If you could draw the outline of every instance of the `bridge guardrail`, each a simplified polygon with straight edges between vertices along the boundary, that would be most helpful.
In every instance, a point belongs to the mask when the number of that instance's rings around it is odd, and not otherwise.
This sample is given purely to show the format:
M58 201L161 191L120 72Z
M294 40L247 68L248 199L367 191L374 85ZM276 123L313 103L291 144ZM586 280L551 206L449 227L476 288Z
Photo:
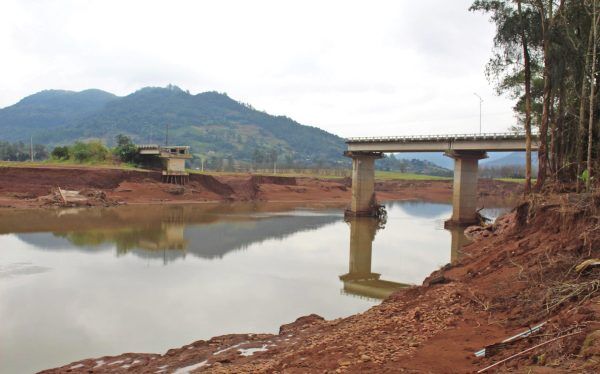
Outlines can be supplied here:
M356 137L346 138L346 143L377 142L411 142L434 141L444 141L467 140L490 140L497 139L501 140L510 139L521 139L525 138L525 132L510 132L508 133L493 133L471 134L454 134L432 135L418 135L378 137ZM532 133L532 137L536 138L539 135L536 133Z

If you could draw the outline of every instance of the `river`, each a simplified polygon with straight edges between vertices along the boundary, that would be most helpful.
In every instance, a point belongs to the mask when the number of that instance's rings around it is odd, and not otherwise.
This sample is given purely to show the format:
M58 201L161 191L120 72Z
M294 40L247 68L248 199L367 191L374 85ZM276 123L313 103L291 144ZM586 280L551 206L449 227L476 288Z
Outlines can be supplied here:
M85 358L129 352L162 352L197 340L230 333L277 332L279 326L313 312L329 319L343 317L366 310L397 289L422 282L430 272L460 257L460 247L466 240L460 231L443 230L443 220L451 215L450 204L420 202L387 203L388 219L383 228L369 220L359 219L346 222L340 206L292 206L280 204L170 205L129 206L103 209L24 210L0 211L0 373L28 373ZM485 215L496 217L503 209L484 210Z

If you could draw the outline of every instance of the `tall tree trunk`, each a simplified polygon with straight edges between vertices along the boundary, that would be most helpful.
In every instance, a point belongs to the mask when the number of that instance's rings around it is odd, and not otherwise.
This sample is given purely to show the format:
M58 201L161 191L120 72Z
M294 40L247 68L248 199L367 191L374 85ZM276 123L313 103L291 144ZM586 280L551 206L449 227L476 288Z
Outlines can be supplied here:
M544 63L543 76L544 82L542 115L540 127L538 157L539 161L538 176L535 187L537 191L541 190L546 180L548 159L548 134L549 116L551 96L551 80L550 67L551 63L549 57L549 33L545 29L544 44Z
M548 156L550 171L553 180L557 180L556 176L557 170L556 164L557 152L556 153L557 135L556 133L557 129L557 122L555 106L556 96L556 89L552 88L550 96L551 96L549 107L550 139L550 144L548 150Z
M532 140L531 127L531 76L530 57L528 47L524 21L522 15L521 0L517 1L519 15L521 23L521 40L523 48L523 53L525 76L525 124L524 124L526 136L526 176L525 193L527 194L531 193L531 173L532 175L531 166L531 144Z
M559 91L558 104L558 112L556 122L557 126L556 133L557 138L556 153L556 163L555 167L557 171L557 177L560 181L563 174L564 176L564 169L565 161L564 163L565 151L564 146L568 140L567 138L568 134L565 134L564 118L565 116L565 96L566 98L565 90L565 80L561 79Z
M596 10L596 0L593 0L592 27L593 38L591 50L592 54L592 62L590 70L590 83L589 108L588 137L587 162L588 177L586 181L586 188L589 192L591 186L592 170L592 151L593 135L594 113L594 102L595 80L596 58L597 27Z
M576 159L577 165L577 183L576 188L577 192L581 192L581 180L583 161L583 149L586 130L585 121L585 108L588 76L586 71L589 65L589 61L593 44L593 33L591 29L588 36L588 43L585 50L586 50L584 67L584 71L582 75L582 79L580 96L577 141L577 155Z

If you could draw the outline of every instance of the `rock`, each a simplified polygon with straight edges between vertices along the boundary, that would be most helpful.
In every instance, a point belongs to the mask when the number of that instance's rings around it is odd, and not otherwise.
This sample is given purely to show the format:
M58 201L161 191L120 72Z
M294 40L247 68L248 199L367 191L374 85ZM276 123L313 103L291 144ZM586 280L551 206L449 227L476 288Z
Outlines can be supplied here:
M324 318L315 314L311 314L307 316L300 317L295 321L291 323L280 326L279 335L289 334L289 333L306 327L315 323L322 322L324 321Z

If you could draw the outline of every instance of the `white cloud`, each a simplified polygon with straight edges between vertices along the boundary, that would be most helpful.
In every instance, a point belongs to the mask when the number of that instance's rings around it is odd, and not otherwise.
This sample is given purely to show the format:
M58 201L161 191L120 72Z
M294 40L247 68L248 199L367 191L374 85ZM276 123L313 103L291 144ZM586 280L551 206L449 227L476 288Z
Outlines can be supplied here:
M484 15L467 12L471 0L373 1L233 1L131 1L95 0L82 1L52 0L40 1L4 0L0 6L0 47L4 53L0 63L0 107L11 105L24 96L48 88L80 90L93 87L124 95L147 85L162 86L172 83L194 92L217 90L271 113L288 115L302 123L320 127L343 136L430 133L473 132L478 130L479 118L477 92L484 97L484 131L503 131L514 122L511 101L495 96L483 73L491 48L493 29Z

